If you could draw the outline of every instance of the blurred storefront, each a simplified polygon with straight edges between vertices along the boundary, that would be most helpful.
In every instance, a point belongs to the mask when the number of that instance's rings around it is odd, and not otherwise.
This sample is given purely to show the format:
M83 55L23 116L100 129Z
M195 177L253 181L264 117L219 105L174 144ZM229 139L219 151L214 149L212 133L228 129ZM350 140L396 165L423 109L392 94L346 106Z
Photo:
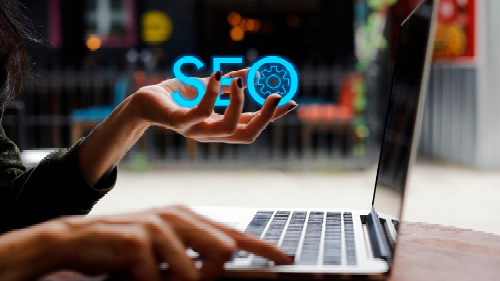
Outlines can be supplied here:
M7 133L20 144L21 150L67 147L105 118L118 103L141 86L170 78L170 63L181 54L196 54L208 63L212 54L244 54L247 66L260 55L275 54L287 56L298 66L300 75L299 107L285 118L273 123L254 144L246 146L196 143L183 137L159 128L151 128L128 157L130 161L176 165L226 165L283 167L304 166L347 168L364 168L373 166L377 160L392 71L392 65L399 26L419 1L413 0L360 0L338 1L263 0L247 1L201 0L162 1L154 0L25 0L26 5L32 13L37 31L47 40L44 46L34 45L29 48L36 66L33 70L33 79L26 80L23 102L13 106L13 111L21 113L16 117L7 116L4 121ZM494 1L456 0L441 0L438 31L421 144L421 154L481 167L479 131L486 130L480 104L491 98L482 93L493 79L486 83L481 82L488 73L481 69L490 65L484 57L485 48L477 45L491 29L482 29L493 17L478 19L477 14L493 13L494 9L486 11L486 6L496 8ZM249 101L245 103L245 110L252 111L258 108ZM207 72L192 72L197 75L209 75Z

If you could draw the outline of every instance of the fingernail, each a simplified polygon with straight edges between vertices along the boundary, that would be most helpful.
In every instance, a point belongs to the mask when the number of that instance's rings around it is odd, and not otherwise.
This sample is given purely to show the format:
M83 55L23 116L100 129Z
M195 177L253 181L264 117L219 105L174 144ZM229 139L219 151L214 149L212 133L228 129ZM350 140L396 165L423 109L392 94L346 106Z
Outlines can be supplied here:
M242 88L243 86L242 78L238 78L237 80L237 84L239 88Z
M288 109L287 113L290 112L295 109L298 105L299 104L295 104L295 105L290 106Z
M276 108L279 104L282 98L280 97L281 98L277 98L275 101L275 106Z
M222 80L221 79L221 71L217 71L215 74L215 79L218 81Z

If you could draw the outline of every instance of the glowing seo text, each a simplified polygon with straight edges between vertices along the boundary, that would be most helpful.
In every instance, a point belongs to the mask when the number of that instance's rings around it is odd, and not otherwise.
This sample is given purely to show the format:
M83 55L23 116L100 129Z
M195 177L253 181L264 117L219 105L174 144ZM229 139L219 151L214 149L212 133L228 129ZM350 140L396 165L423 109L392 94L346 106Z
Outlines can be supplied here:
M273 55L261 57L252 64L248 72L247 77L242 77L248 81L247 84L247 92L255 103L259 105L263 105L266 97L273 93L279 93L282 97L279 105L283 105L292 99L297 94L299 82L298 73L295 66L288 60L283 57ZM196 72L205 69L205 64L201 58L191 55L187 55L179 58L172 64L172 76L180 80L183 83L195 87L198 93L196 97L192 99L185 99L178 91L172 94L174 101L184 107L193 107L199 104L206 90L204 85L199 79L189 76L182 72L183 65L187 64L194 65ZM244 65L244 56L213 56L211 72L222 71L222 65ZM221 94L220 92L214 106L219 108L229 106L230 99L221 99ZM228 86L235 77L228 78L224 76L221 80L221 86Z

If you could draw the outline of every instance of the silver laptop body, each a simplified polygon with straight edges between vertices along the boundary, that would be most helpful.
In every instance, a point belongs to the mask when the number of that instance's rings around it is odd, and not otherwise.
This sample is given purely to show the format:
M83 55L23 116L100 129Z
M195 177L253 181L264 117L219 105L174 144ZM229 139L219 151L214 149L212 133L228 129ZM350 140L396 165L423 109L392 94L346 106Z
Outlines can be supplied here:
M417 150L424 100L430 68L434 37L437 0L424 0L412 13L401 26L385 125L371 210L349 210L329 208L267 209L227 207L191 207L196 211L213 219L258 236L280 247L295 259L295 265L278 266L261 257L241 251L234 254L232 260L225 264L225 277L236 278L320 278L335 275L364 275L371 278L382 277L389 272L392 264L392 257L396 247L397 236L408 172Z

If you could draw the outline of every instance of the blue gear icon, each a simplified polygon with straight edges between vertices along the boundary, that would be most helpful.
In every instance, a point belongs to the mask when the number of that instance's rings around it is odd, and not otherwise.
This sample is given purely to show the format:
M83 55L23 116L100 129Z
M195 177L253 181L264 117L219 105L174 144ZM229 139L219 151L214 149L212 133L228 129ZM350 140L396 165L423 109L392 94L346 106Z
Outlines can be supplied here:
M260 71L262 77L258 79L258 83L256 87L258 91L262 96L266 97L274 93L278 93L283 96L288 92L288 88L290 87L290 83L289 74L286 70L278 70L278 66L271 66L270 70L266 69Z

